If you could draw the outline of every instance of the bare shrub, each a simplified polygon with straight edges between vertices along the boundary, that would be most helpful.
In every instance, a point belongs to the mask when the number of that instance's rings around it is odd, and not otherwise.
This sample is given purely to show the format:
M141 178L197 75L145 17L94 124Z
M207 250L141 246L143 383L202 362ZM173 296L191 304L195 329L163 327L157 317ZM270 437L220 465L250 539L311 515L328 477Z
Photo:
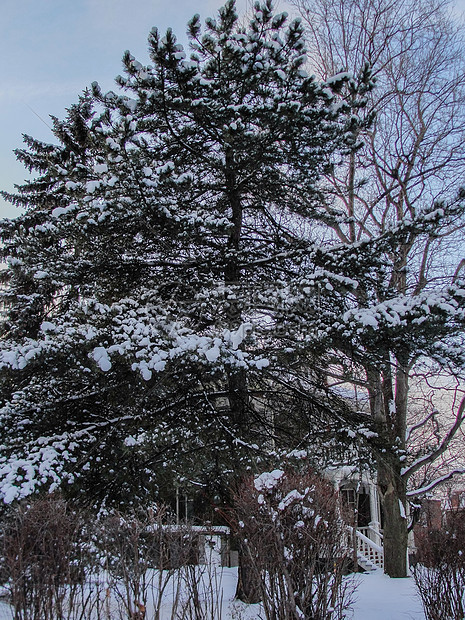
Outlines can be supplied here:
M131 514L114 513L99 521L91 516L73 509L62 499L51 496L14 509L2 524L0 578L9 588L14 620L159 620L164 612L173 620L221 620L221 585L220 552L204 542L216 537L187 523L181 525L172 523L165 508L155 510L140 510Z
M217 616L205 615L213 609L215 596L212 589L216 585L214 576L210 568L198 566L200 561L201 540L198 530L188 523L179 525L172 523L165 508L159 508L156 512L152 510L139 511L130 515L114 514L102 524L101 548L105 559L109 590L119 609L112 611L121 619L140 620L147 617L146 613L150 608L150 617L159 620L161 614L163 598L169 587L172 597L171 618L194 618L198 620Z
M204 541L204 553L201 564L194 564L186 563L182 568L180 573L183 584L183 595L180 607L176 617L179 620L222 620L222 573L219 537L215 536L213 531L210 535L208 531L203 537Z
M162 596L169 580L170 573L164 575L163 570L168 564L165 547L163 543L164 532L162 526L164 511L155 512L150 511L140 511L136 514L126 515L118 513L110 515L101 525L101 539L99 544L105 559L104 563L108 580L108 590L116 601L118 609L112 612L113 616L117 613L120 619L141 620L145 618L149 595L154 608L154 619L159 617Z
M427 620L463 620L465 613L465 517L463 509L449 512L444 529L425 529L416 533L417 561L412 568L413 575L423 606Z
M348 541L347 526L341 516L338 496L330 483L313 474L304 475L277 470L263 474L254 480L247 480L236 494L235 501L239 529L250 564L260 585L263 609L267 620L340 620L353 602L352 598L356 585L353 577L343 578L352 553Z
M91 574L96 568L91 550L89 526L82 514L73 509L62 499L51 496L26 505L21 505L3 521L1 541L2 547L3 576L10 593L10 601L13 607L15 620L88 619L100 604L99 580L91 580Z

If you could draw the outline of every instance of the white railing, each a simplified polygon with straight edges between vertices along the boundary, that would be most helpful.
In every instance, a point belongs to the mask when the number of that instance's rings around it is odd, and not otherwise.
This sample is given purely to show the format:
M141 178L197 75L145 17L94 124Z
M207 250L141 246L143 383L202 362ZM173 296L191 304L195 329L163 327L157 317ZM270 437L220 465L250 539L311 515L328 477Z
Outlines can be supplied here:
M358 527L357 530L359 532L374 542L381 547L383 546L383 534L379 530L374 528L370 526L366 526L364 527Z
M356 531L357 552L367 560L371 562L376 566L382 568L384 565L384 556L382 544L378 544L372 540L358 529ZM372 531L379 535L380 542L382 543L382 538L380 534L374 530ZM364 530L373 528L363 528Z

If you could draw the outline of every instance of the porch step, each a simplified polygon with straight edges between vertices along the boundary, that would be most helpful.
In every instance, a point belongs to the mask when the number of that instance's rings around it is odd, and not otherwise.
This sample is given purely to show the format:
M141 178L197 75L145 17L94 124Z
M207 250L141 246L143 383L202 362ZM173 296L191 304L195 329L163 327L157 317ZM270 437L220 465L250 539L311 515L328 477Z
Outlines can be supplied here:
M374 571L378 568L377 567L373 562L359 553L357 556L357 561L359 566L363 571L368 572Z

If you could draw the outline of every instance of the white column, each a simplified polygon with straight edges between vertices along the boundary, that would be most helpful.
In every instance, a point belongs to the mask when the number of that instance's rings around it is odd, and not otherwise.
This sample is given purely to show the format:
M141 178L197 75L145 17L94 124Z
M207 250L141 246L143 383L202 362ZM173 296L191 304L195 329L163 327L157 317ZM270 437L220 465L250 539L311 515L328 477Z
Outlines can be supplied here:
M371 520L369 524L370 528L376 532L380 532L380 521L379 506L377 486L370 482L369 484L370 512ZM370 538L377 544L379 544L379 537L370 532Z

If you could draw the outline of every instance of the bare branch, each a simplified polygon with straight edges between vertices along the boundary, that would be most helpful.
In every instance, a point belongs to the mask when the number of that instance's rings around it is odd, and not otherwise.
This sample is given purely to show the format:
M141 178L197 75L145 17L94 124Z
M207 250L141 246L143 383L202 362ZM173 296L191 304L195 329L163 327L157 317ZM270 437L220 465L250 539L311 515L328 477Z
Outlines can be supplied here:
M402 476L407 479L422 467L437 460L447 449L458 430L465 419L465 397L463 397L459 406L454 423L438 448L429 454L419 459L413 464L402 472Z
M458 475L465 474L465 468L459 468L451 471L441 477L436 479L427 485L419 489L412 490L407 492L407 496L409 499L421 496L432 491L437 487L453 477L453 476Z

